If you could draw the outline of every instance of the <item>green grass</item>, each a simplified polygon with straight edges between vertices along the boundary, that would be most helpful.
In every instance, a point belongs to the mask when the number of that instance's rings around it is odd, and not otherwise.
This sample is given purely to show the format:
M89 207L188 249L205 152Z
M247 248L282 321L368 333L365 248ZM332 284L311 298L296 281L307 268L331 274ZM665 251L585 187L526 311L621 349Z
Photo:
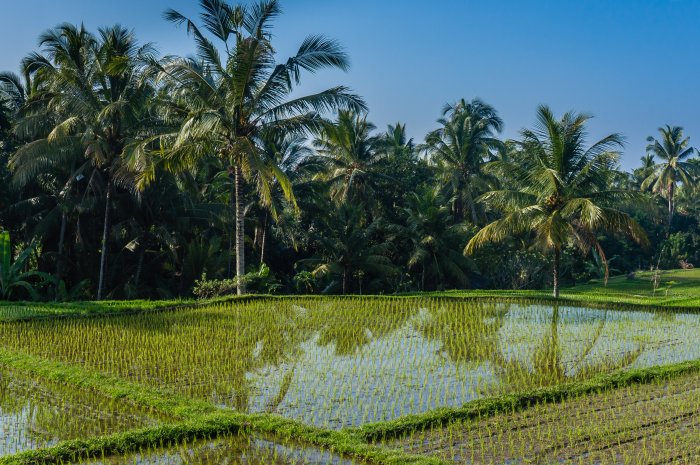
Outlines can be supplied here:
M208 403L162 391L157 389L129 382L123 379L77 366L30 355L17 353L0 348L0 365L37 377L53 382L75 387L87 391L95 391L114 400L124 400L170 417L174 419L185 419L196 418L216 411L215 407Z
M128 314L146 311L161 310L193 305L197 302L190 300L165 300L159 301L137 300L127 300L123 301L92 301L70 302L0 302L0 321L22 321L31 319L65 317L78 317L101 316L116 313Z
M573 296L591 296L621 300L655 306L697 306L700 301L700 268L690 270L669 270L660 272L659 286L655 292L651 279L653 273L648 271L636 273L634 279L629 279L625 276L617 276L610 279L606 287L601 281L566 289L565 294Z
M632 306L650 308L680 309L694 311L700 309L700 269L662 271L659 288L654 292L651 279L652 273L648 271L637 272L634 279L629 279L625 276L610 277L607 287L601 280L595 280L589 283L575 286L565 287L560 290L560 301L574 303L610 306ZM535 299L540 300L554 300L549 289L542 290L458 290L426 293L422 295L447 296L473 298L482 297Z
M560 300L566 302L599 305L633 306L696 310L700 308L700 268L690 270L662 270L659 288L654 292L650 271L637 272L634 279L629 279L625 276L615 276L610 278L606 287L601 279L589 283L561 288ZM190 299L179 299L155 301L145 300L58 302L0 302L0 321L9 321L61 316L67 317L88 316L101 316L109 314L128 314L146 311L175 309L190 306L208 305L220 302L242 302L258 299L296 299L300 298L313 299L322 299L326 297L317 295L299 296L248 295L248 296L230 296L202 301L197 301ZM416 296L431 296L477 298L485 297L515 299L553 300L550 288L540 290L457 290L422 293L408 293L403 295L407 297ZM362 296L366 298L382 299L386 296Z

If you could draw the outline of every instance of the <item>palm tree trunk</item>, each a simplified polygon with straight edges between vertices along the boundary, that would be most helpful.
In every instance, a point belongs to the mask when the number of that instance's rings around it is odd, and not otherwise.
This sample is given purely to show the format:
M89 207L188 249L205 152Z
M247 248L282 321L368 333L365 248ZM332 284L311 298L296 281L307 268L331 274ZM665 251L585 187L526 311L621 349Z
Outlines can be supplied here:
M456 222L461 222L464 218L463 209L464 211L462 197L461 195L457 195L453 203L453 214Z
M342 289L342 294L345 295L346 293L347 274L347 270L345 269L343 270Z
M468 201L470 207L472 222L476 226L478 222L478 217L476 209L474 200L471 194L471 192L467 191Z
M110 209L112 190L112 180L110 179L107 184L106 200L104 217L103 232L101 246L101 250L100 267L98 285L97 300L101 300L104 286L104 276L106 257L110 215Z
M264 262L265 247L266 239L266 235L268 219L268 214L266 211L263 226L261 244L260 265L261 265L261 267Z
M64 243L66 226L67 221L65 212L63 212L61 218L61 224L59 238L58 247L57 251L59 255L59 256L63 254Z
M245 293L245 284L242 280L245 273L244 240L244 214L242 194L242 174L240 166L236 165L234 175L235 184L234 188L235 192L235 223L236 229L235 233L236 237L235 243L236 251L236 277L238 278L237 287L237 294L241 295Z
M474 225L477 225L478 223L478 218L476 209L473 200L471 203L470 201L471 209L472 221Z
M141 273L143 268L143 264L145 255L145 247L141 249L138 260L137 265L137 267L134 279L134 288L138 288L140 280Z
M57 274L59 280L63 273L63 253L65 238L65 234L67 223L66 213L62 211L61 219L61 223L57 253L58 257L57 258Z
M553 298L559 298L559 288L560 256L560 250L557 246L554 251L553 274Z
M668 234L670 234L671 225L673 217L674 209L674 184L670 183L668 187Z
M227 279L231 279L232 275L232 255L234 228L228 227L228 248L227 252L228 256ZM229 204L230 208L234 208L235 194L234 190L235 188L235 183L233 179L233 175L231 171L229 171L229 178L231 181L231 189L230 193Z

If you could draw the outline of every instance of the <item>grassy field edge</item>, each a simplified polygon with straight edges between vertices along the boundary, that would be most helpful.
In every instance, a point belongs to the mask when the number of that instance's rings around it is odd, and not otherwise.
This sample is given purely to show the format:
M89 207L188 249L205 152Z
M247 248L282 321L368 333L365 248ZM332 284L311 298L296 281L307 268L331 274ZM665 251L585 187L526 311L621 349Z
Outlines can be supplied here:
M271 415L248 415L229 412L219 412L176 424L167 424L110 435L86 439L63 441L54 446L36 450L27 451L0 458L0 465L49 465L81 460L87 460L113 455L124 455L151 448L172 447L182 443L197 440L214 440L223 434L232 433L250 434L254 432L268 435L271 440L284 438L289 439L301 446L316 446L337 454L371 463L393 465L442 465L447 463L437 458L412 455L400 450L377 446L363 442L357 436L345 431L326 430L304 425L296 421Z
M40 377L47 380L72 385L82 389L96 391L110 398L117 400L127 400L135 404L158 411L179 420L195 418L216 411L216 407L206 402L193 399L129 382L117 377L107 375L78 366L67 364L30 355L13 352L0 348L0 363L10 368Z
M123 399L144 407L150 408L173 417L173 422L146 428L93 438L63 441L54 446L20 453L0 458L0 465L21 465L58 464L63 462L100 456L136 452L141 448L155 447L198 439L214 439L221 434L242 431L254 432L292 440L299 443L321 447L332 452L365 460L374 463L401 465L409 464L434 465L444 463L436 459L414 456L398 450L389 449L368 444L353 432L321 429L279 416L270 414L244 414L218 409L212 404L164 392L76 366L0 349L0 363L10 368L48 380L72 385L78 388L95 391L115 400Z

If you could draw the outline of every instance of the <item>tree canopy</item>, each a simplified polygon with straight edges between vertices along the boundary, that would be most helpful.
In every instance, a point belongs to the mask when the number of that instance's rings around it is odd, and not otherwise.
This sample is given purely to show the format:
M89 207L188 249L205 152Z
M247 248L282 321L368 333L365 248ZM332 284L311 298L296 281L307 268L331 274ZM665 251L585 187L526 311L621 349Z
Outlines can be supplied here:
M117 298L160 298L228 292L381 293L450 289L512 287L553 288L555 297L561 285L591 280L645 268L700 264L699 159L682 127L665 125L650 142L638 168L626 173L619 164L624 138L615 132L589 145L586 130L590 116L572 111L556 117L546 105L538 107L534 124L511 141L500 136L506 123L488 102L457 97L436 114L437 128L419 139L400 121L378 130L363 99L341 82L300 87L306 76L328 70L351 72L350 58L340 43L314 33L302 40L292 57L278 56L273 25L285 19L277 0L264 0L244 5L218 0L199 0L200 13L194 20L170 8L162 16L194 41L193 56L161 56L152 44L139 42L137 32L119 24L92 31L81 25L60 24L39 35L39 46L18 64L19 73L0 72L0 228L9 259L2 267L2 296L15 299Z

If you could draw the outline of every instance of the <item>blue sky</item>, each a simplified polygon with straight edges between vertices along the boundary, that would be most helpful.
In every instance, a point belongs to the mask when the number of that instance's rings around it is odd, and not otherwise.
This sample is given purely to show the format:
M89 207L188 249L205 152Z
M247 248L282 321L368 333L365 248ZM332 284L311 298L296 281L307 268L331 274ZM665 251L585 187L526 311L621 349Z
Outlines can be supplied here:
M282 0L284 13L277 21L273 31L280 56L290 55L306 35L319 32L340 40L353 59L350 73L326 72L305 79L302 90L316 90L336 84L346 84L365 97L370 107L370 118L380 129L397 121L406 122L409 134L418 142L433 127L443 105L461 98L480 98L495 106L506 123L504 137L517 137L519 129L533 125L536 105L549 104L557 114L572 109L595 115L590 125L590 140L618 131L628 138L622 165L633 168L644 153L647 135L655 135L660 124L683 125L693 144L700 146L700 93L697 88L700 77L700 1L686 0L475 1L469 0L402 1ZM26 2L2 2L0 26L0 70L16 70L19 58L36 48L36 38L44 30L61 22L83 22L91 29L117 22L134 28L140 40L155 42L162 54L189 54L193 49L184 31L162 20L160 15L169 6L196 17L196 0L58 0L30 0Z

